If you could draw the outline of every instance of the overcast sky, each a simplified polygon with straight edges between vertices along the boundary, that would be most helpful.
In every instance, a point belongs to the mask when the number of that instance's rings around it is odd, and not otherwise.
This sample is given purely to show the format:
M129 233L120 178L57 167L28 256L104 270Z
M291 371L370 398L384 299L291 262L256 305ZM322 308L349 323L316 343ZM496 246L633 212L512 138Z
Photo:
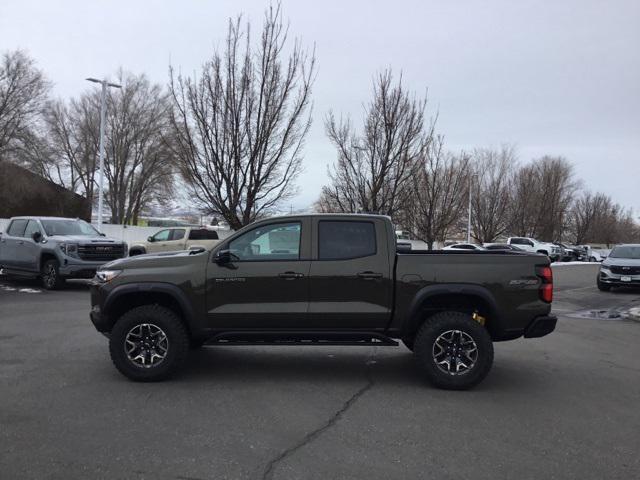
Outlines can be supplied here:
M577 174L589 189L603 191L640 215L640 0L619 1L488 1L303 1L282 0L284 15L291 23L291 33L309 47L316 46L319 73L313 90L314 120L305 151L305 170L298 181L302 191L294 201L294 208L305 208L317 198L321 185L327 181L326 168L335 158L335 152L324 133L323 119L329 110L361 120L363 105L370 97L372 75L386 67L403 72L406 86L422 95L428 87L430 115L439 110L438 131L445 135L450 150L516 144L521 162L547 154L564 156L575 164ZM0 51L18 48L27 50L55 84L54 94L64 97L75 96L88 87L84 77L112 75L120 66L135 73L144 72L154 81L166 84L169 61L185 73L196 71L225 37L228 18L244 12L258 30L267 1L104 1L0 0Z

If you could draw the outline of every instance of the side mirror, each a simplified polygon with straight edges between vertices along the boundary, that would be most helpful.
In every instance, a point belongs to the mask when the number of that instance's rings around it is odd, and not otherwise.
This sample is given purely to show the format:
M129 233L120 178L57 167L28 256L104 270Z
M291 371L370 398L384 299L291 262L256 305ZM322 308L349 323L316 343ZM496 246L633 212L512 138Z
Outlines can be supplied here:
M147 239L147 241L152 243L153 241L154 243L154 238L153 236L149 236Z
M234 262L239 260L239 257L231 252L230 250L222 250L217 253L215 258L215 262L219 265L226 265Z
M106 234L102 232L101 231L99 235L102 237L106 237Z
M42 238L42 236L41 232L37 231L32 234L32 240L33 238L34 242L39 243Z

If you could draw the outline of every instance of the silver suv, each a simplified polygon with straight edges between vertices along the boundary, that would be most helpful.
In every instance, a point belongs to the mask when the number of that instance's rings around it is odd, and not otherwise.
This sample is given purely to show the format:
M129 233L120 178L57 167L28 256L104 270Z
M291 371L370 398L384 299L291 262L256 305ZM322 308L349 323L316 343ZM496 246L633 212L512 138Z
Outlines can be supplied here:
M15 217L10 220L6 232L0 234L0 267L7 276L40 277L46 290L60 288L68 278L93 278L98 267L110 261L126 256L127 246L124 242L106 237L85 221L78 219L51 217Z

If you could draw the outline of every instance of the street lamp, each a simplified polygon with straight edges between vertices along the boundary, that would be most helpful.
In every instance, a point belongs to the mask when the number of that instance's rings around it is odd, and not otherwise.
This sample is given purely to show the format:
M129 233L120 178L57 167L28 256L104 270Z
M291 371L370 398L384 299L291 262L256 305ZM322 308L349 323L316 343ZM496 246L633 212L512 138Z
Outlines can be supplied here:
M110 83L105 80L100 80L93 78L86 78L86 80L94 83L98 83L102 85L101 98L100 136L99 143L99 167L100 171L99 184L99 194L98 217L98 230L102 232L103 197L104 171L104 137L106 108L106 95L107 87L122 88L121 85Z

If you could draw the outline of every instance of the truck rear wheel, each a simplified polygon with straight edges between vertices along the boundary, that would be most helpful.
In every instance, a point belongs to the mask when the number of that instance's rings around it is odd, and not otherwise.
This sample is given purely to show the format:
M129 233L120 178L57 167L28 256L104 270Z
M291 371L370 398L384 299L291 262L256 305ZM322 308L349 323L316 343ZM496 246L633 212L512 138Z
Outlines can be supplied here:
M185 327L178 316L171 309L155 304L139 306L125 313L116 323L111 332L109 344L110 355L115 366L120 372L131 380L147 382L164 380L176 372L182 365L186 359L189 349L189 336Z
M419 330L415 338L414 347L414 353L417 361L430 383L439 388L454 390L463 390L471 388L483 380L491 369L494 354L492 341L486 329L471 318L469 314L452 311L444 311L436 314L428 318Z

